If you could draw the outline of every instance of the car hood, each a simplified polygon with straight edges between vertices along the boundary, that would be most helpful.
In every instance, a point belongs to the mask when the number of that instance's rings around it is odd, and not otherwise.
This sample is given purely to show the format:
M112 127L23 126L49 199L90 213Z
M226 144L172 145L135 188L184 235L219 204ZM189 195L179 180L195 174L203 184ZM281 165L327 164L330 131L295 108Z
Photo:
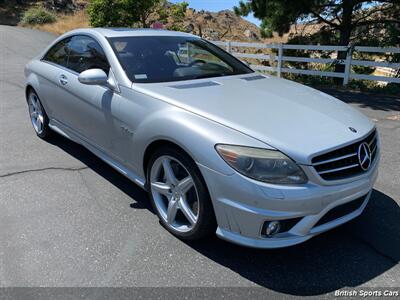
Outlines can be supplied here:
M221 77L198 80L149 84L134 84L133 88L174 105L202 116L253 137L279 150L288 155L297 162L303 164L310 164L312 157L329 149L340 147L364 136L371 131L374 125L371 121L355 109L335 98L319 91L297 83L275 77L254 73L250 74ZM352 132L349 127L355 128L357 132Z

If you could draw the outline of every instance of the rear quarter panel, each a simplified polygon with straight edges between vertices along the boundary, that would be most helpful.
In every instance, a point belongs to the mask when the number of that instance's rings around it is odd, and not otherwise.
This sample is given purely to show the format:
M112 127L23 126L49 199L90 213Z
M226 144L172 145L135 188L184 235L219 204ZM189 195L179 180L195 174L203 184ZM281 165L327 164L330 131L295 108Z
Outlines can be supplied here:
M60 72L60 69L57 67L48 63L43 62L38 59L35 59L29 62L25 68L26 86L32 86L36 93L37 93L46 112L50 118L54 116L54 109L56 105L53 100L56 98L53 94L53 90L52 86L57 85L56 80L57 76Z

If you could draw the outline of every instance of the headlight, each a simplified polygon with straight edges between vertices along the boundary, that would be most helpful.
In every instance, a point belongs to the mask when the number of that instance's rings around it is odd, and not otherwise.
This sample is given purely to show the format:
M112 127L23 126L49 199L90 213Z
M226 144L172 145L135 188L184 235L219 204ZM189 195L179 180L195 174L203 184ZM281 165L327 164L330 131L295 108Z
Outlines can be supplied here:
M299 184L307 182L307 177L298 165L280 151L240 146L226 145L218 144L220 145L216 145L216 150L227 163L233 168L242 174L253 179L265 182L277 184Z

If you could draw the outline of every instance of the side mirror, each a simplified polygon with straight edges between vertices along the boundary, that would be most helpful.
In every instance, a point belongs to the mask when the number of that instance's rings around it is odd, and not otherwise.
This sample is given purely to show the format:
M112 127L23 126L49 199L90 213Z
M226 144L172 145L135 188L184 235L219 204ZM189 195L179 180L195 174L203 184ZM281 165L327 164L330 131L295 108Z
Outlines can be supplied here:
M88 85L97 85L108 86L108 77L106 73L103 70L99 69L89 69L79 74L78 79L80 83Z

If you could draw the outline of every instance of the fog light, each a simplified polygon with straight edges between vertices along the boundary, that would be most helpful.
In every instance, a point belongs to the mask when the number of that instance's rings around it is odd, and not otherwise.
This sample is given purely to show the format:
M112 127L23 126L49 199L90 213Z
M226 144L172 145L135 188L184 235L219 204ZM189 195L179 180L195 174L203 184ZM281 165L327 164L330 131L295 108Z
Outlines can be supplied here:
M281 226L279 221L271 221L269 222L265 222L263 227L262 234L263 234L268 237L271 237L278 233L280 230Z
M280 234L286 233L292 229L303 217L296 217L298 218L285 219L283 220L265 221L262 226L261 235L264 237L270 238L274 236L279 233Z

